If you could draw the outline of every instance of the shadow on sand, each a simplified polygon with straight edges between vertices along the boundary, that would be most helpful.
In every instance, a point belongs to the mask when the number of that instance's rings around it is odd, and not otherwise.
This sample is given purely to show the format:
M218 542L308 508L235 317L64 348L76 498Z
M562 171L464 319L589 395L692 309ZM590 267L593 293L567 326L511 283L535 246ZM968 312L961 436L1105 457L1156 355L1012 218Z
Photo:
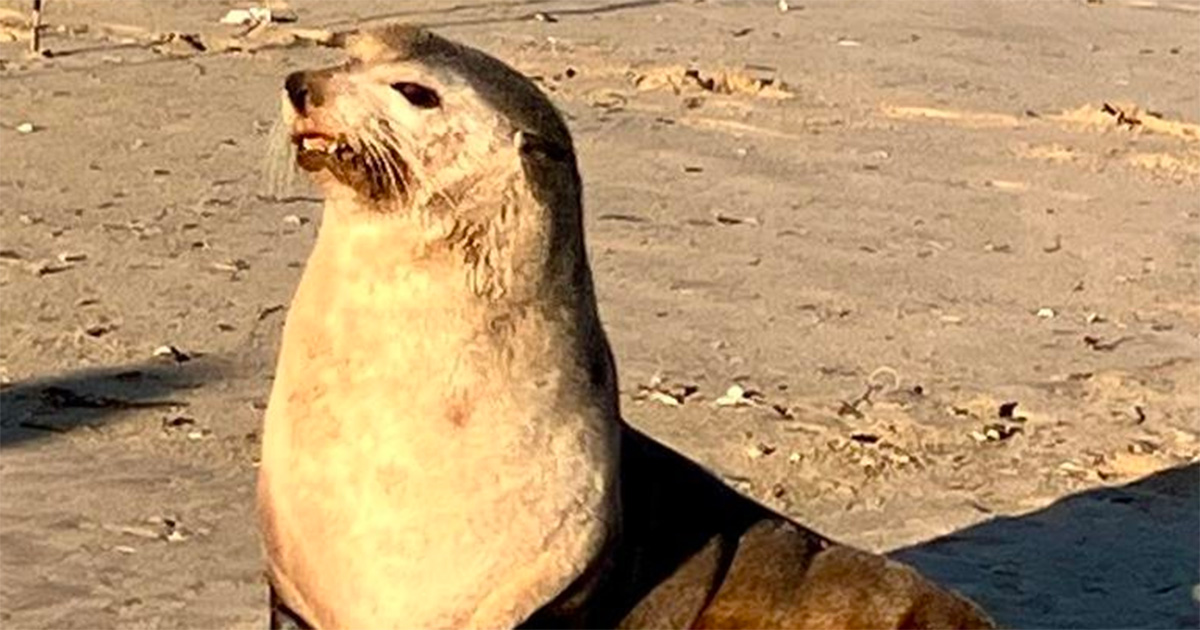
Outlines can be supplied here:
M1006 628L1197 628L1200 618L1192 590L1200 579L1200 464L1191 464L1160 472L1124 486L1096 489L1063 498L1046 508L1019 516L997 518L888 555L913 565L932 578L976 600ZM187 406L189 391L230 376L207 359L183 363L153 362L87 370L15 384L0 391L0 447L5 448L120 419L127 410L161 408L167 413Z
M198 388L218 376L216 367L207 361L169 362L163 361L83 370L61 375L12 384L0 391L0 448L6 448L34 440L50 437L83 427L92 427L119 418L123 411L148 408L179 409L189 405L177 392Z
M1044 509L1016 517L1002 517L890 554L894 558L913 564L929 576L975 599L1004 626L1015 628L1197 628L1200 620L1192 589L1200 580L1200 463L1162 471L1124 486L1098 489L1066 497Z

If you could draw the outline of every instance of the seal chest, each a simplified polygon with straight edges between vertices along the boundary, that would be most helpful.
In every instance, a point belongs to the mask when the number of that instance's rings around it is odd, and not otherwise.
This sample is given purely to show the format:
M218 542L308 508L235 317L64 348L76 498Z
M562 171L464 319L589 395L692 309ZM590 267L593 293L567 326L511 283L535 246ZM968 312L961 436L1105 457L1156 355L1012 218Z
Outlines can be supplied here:
M565 590L610 540L617 508L618 421L615 381L598 317L580 230L579 180L569 137L558 113L528 81L490 57L409 27L392 27L349 35L340 41L354 60L343 66L292 75L285 84L284 108L301 168L310 171L327 197L322 227L288 315L264 429L259 501L272 585L285 605L318 627L496 627L516 625Z

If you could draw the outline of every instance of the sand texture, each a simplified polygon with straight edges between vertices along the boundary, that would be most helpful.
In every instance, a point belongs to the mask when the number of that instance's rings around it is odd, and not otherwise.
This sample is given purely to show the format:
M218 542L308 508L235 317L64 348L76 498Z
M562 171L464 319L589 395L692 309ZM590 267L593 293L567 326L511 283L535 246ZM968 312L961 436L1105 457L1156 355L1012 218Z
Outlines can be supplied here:
M337 58L310 43L324 32L367 21L416 20L492 53L537 79L570 119L586 184L587 233L603 316L616 350L627 420L718 471L735 487L838 539L905 559L974 598L1007 627L1196 627L1200 542L1200 2L1185 0L1074 1L792 0L786 13L773 1L291 1L295 21L253 30L218 23L235 1L48 0L43 58L27 57L26 2L0 1L0 613L2 628L259 628L265 623L265 591L252 502L259 429L287 305L321 219L317 195L301 178L288 182L268 143L285 74Z

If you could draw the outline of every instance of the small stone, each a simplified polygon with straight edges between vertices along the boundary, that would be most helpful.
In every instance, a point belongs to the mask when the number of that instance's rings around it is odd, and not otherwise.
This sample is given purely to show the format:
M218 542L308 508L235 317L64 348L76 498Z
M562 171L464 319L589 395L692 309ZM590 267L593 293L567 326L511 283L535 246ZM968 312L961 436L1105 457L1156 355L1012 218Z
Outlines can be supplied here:
M723 407L732 406L745 406L750 405L754 402L748 396L746 391L740 386L735 384L730 386L723 395L714 401L714 405Z
M198 429L187 432L187 438L191 440L196 441L204 439L211 435L211 431L208 429Z
M15 127L16 131L22 134L30 134L34 132L36 128L32 123L28 122L24 122L19 124Z
M853 441L862 444L876 444L881 440L880 436L872 433L864 432L852 432L849 437Z
M1085 468L1071 461L1064 461L1057 467L1061 470L1071 472L1082 472L1087 470Z
M216 270L235 273L250 269L250 264L243 259L234 259L232 260L212 263L211 267Z
M674 397L666 393L659 391L651 391L647 393L647 398L670 407L679 407L682 403Z
M1036 315L1038 318L1045 319L1051 319L1055 317L1057 313L1053 309L1046 307L1044 307L1037 310Z
M182 363L191 360L191 356L176 347L172 345L163 345L154 349L153 356L166 358L170 358L178 363Z
M195 419L185 416L171 416L162 419L162 428L166 431L175 428L195 425Z
M221 24L251 26L274 21L271 9L264 7L251 7L246 9L236 9L228 11L220 20Z
M746 448L746 453L749 458L753 459L757 459L776 452L776 447L761 443L756 443Z
M983 427L982 435L984 436L984 441L988 441L997 442L1006 440L1016 435L1023 433L1024 429L1018 426L1014 426L998 423L994 423Z
M87 260L88 256L87 254L79 252L64 252L57 256L58 260L63 263L68 263L81 262Z
M136 549L130 546L122 545L113 546L113 550L125 554L131 554L136 553Z
M86 326L83 328L83 332L90 337L98 338L103 336L108 333L113 331L115 327L111 324L107 323L98 323Z

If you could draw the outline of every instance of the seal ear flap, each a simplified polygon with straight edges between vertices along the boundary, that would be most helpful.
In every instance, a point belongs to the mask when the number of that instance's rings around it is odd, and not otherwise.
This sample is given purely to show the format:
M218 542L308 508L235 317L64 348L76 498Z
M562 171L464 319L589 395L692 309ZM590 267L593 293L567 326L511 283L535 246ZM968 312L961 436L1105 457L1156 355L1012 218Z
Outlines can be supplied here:
M563 162L569 161L573 153L570 147L536 134L524 131L517 131L514 137L514 142L523 159L528 159L542 162L546 161Z
M351 58L366 62L378 60L397 60L412 59L440 46L449 47L449 43L437 37L432 33L416 25L408 24L390 24L382 27L346 30L334 33L329 37L327 46L345 50Z

